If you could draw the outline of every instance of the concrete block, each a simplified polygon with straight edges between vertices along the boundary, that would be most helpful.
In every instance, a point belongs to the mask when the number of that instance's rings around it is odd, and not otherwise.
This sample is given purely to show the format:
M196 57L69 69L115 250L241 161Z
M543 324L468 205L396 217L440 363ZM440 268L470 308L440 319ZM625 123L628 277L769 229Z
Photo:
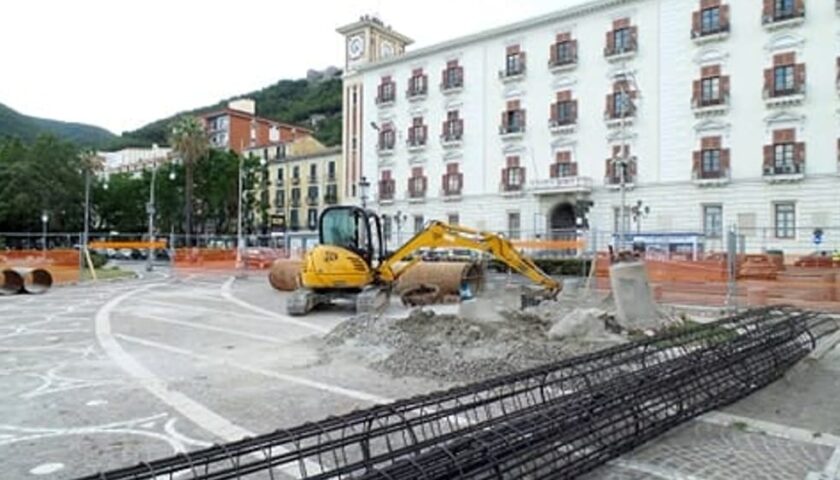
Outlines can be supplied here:
M661 328L660 316L654 300L646 268L644 262L627 262L614 264L610 268L610 282L617 310L617 320L622 327L629 329L647 330Z

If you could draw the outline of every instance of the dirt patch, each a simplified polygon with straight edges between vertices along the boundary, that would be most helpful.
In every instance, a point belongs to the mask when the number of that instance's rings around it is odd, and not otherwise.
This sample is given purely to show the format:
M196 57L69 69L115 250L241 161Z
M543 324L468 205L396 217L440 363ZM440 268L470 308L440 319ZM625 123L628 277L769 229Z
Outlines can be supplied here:
M465 319L454 315L438 315L428 310L415 310L406 318L391 318L362 315L351 318L339 325L325 337L321 353L332 360L350 356L377 370L399 377L406 376L420 377L453 382L475 381L553 362L563 358L604 348L606 342L574 337L552 339L549 334L555 322L553 317L526 311L505 314L505 321L485 322ZM594 321L605 322L601 317ZM609 341L620 341L619 337ZM602 325L595 330L605 329Z

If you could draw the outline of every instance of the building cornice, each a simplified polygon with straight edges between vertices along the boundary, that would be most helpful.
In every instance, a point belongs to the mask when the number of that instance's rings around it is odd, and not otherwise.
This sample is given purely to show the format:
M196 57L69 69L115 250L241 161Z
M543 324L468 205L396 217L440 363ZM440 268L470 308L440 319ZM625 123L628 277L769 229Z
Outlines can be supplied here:
M545 26L587 15L611 8L641 1L639 0L593 0L582 4L514 23L439 43L397 56L360 66L354 69L357 72L364 72L409 61L415 61L421 57L431 55L450 50L460 48L466 45L498 37L505 37L513 35L522 30Z

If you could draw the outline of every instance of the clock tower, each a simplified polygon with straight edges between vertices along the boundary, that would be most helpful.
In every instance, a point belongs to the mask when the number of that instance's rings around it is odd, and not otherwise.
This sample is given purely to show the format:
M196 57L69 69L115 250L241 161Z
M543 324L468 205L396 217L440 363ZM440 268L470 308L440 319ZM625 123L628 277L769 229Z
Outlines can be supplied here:
M367 199L360 199L361 191L359 185L364 179L368 185L376 185L376 172L363 172L362 136L376 134L364 123L363 98L368 92L364 92L362 78L357 69L361 66L403 54L406 48L413 40L397 32L376 17L365 15L355 22L336 30L345 37L345 66L343 82L343 157L345 198L357 203Z

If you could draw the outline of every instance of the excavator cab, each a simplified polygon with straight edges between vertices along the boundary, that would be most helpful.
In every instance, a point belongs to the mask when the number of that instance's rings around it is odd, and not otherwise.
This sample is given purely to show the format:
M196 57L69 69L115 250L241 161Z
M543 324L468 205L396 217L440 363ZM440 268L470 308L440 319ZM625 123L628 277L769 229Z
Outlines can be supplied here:
M351 251L364 259L366 264L372 268L375 262L381 261L384 254L380 219L375 213L355 206L339 206L328 208L322 212L319 222L319 244L324 245L338 247Z

